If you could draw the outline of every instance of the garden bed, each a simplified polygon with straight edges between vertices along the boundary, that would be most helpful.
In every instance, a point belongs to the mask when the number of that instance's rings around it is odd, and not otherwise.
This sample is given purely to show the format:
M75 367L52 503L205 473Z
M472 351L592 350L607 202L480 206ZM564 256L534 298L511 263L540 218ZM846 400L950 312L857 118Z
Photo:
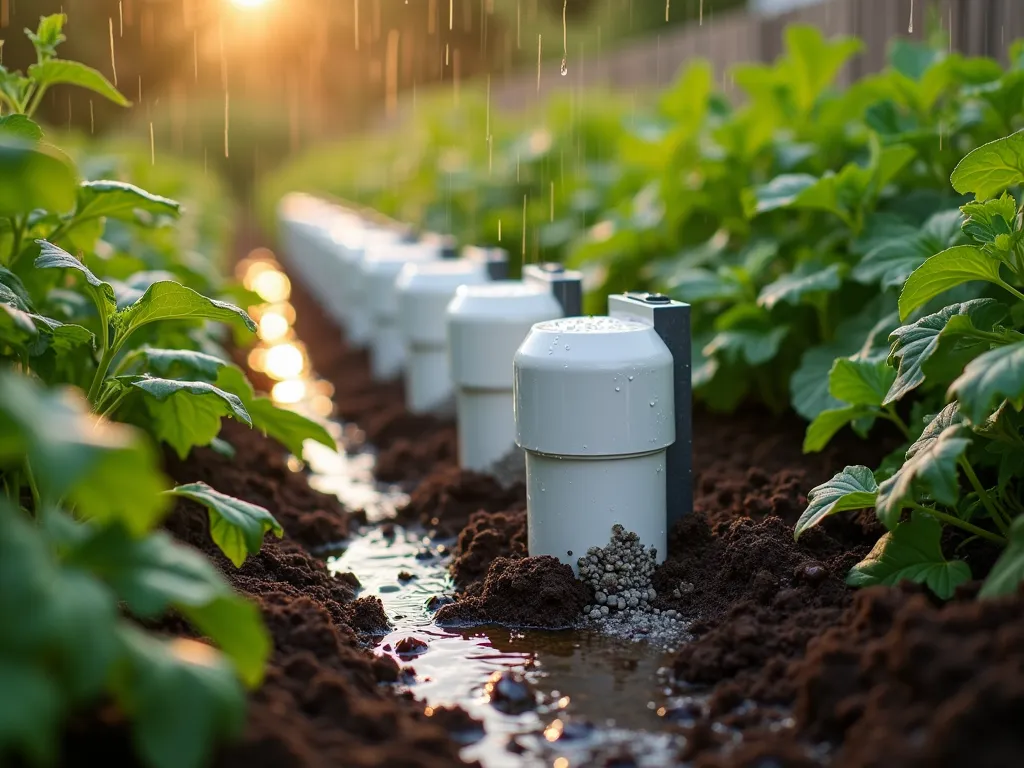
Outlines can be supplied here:
M942 608L919 587L874 588L857 593L844 585L846 572L867 554L882 530L873 514L833 519L794 542L793 525L806 506L806 492L829 477L838 461L876 463L899 438L838 442L819 455L802 455L803 425L796 420L749 411L730 416L694 414L695 513L672 532L668 561L655 573L659 609L677 611L688 620L695 640L680 647L673 663L677 695L663 712L665 727L688 737L680 758L701 765L949 765L970 764L1001 766L1024 749L1014 724L1024 705L1021 599L971 602L979 583L973 582ZM458 534L453 574L467 604L463 617L500 622L510 617L489 610L479 595L490 587L483 582L495 558L525 556L525 493L521 486L505 488L490 478L456 469L452 424L405 414L400 385L377 386L371 382L365 354L347 348L329 318L296 286L297 328L318 371L334 384L338 413L363 427L367 440L381 448L378 462L385 480L404 484L412 500L401 516L444 535ZM527 568L516 574L544 597L511 612L517 622L540 625L566 608L542 582L548 571ZM986 546L970 543L959 551L982 579L996 554ZM992 737L979 741L976 730L983 726Z

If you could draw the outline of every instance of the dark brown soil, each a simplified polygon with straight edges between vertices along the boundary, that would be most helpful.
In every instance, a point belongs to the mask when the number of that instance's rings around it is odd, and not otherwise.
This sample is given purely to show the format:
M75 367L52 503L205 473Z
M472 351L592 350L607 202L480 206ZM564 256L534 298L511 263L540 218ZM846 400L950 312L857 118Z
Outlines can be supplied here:
M469 624L492 623L523 627L565 628L574 624L581 616L589 594L583 584L574 577L572 569L549 555L516 559L498 558L492 561L484 581L471 587L458 602L441 607L435 616L438 624Z
M681 759L705 768L834 765L846 768L897 766L1009 766L1021 764L1024 749L1024 596L986 603L963 600L940 608L915 588L879 588L856 593L844 586L845 572L867 552L881 531L872 513L840 515L793 542L792 526L806 505L806 493L847 464L873 464L893 446L885 436L866 442L843 438L822 454L806 457L801 450L804 425L794 418L772 418L759 411L725 416L697 412L694 425L695 512L671 533L668 560L654 575L660 609L676 608L693 621L695 640L679 650L673 666L681 690L698 694L702 703L666 713L669 728L682 726L688 738ZM339 409L380 439L381 469L388 481L417 481L424 477L402 517L459 537L452 570L463 599L442 609L440 616L469 620L532 623L547 610L525 600L508 609L529 587L536 592L550 575L535 574L525 557L526 521L523 488L508 492L479 476L457 470L451 428L401 418L401 387L369 385L365 358L350 353L331 370L330 361L340 355L336 333L322 348L300 327L318 369L336 383ZM983 544L960 550L979 577L992 565L993 551ZM557 599L569 624L584 602ZM320 323L300 296L300 318ZM572 596L564 582L556 594Z
M268 507L288 533L280 542L269 535L261 551L238 569L223 557L210 538L206 510L193 502L180 501L166 522L166 528L180 540L203 551L220 567L235 588L258 603L275 645L263 686L250 695L247 725L241 741L222 750L216 764L226 766L416 766L427 768L460 765L457 743L410 698L397 696L380 684L398 681L400 670L390 657L377 657L364 647L371 637L388 631L388 620L377 597L353 599L358 582L352 575L332 576L322 561L309 555L302 547L332 543L348 528L348 515L335 500L310 489L304 475L289 471L283 462L285 450L261 434L227 421L222 435L235 446L238 455L230 460L208 449L195 450L185 463L167 456L167 470L177 482L205 480L221 491ZM120 721L101 714L99 718L74 722L66 740L64 764L135 764L128 743L127 730ZM171 620L165 629L188 632L183 624Z

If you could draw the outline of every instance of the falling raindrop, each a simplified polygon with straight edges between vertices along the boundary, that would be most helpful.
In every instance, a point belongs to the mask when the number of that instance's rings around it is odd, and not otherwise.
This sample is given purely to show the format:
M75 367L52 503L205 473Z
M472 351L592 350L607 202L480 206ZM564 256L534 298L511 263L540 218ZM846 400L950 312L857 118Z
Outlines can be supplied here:
M354 47L356 51L359 51L359 0L353 0L354 4L354 22L353 26L354 30Z
M113 82L116 88L118 82L116 65L114 40L113 19L109 17L109 31L110 43L111 61L113 76Z
M669 20L670 16L670 0L666 0L665 11L665 18L666 24Z
M499 243L501 242L502 232L502 227L501 220L499 217L497 224L497 239Z
M633 375L629 375L628 377L628 381L630 381L630 382L634 380L634 376Z
M566 12L567 0L563 0L563 11L562 15L563 33L563 55L561 63L560 72L563 77L567 75L568 71L567 64L567 35Z
M703 20L704 0L700 0L699 9L699 25L702 26L703 24Z
M622 389L618 386L616 386L615 389L616 392L620 392L621 390Z
M542 46L542 35L538 33L538 45L537 68L537 92L540 93L541 81L541 68Z
M913 19L914 9L914 1L910 0L910 15L908 27L908 33L913 35L914 29Z
M151 165L155 165L155 145L154 126L152 120L149 124L150 145L151 153Z

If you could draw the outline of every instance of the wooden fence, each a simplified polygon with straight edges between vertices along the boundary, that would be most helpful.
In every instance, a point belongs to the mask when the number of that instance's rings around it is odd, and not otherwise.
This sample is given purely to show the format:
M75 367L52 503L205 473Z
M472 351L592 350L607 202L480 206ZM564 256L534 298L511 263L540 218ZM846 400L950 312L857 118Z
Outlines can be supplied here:
M985 55L1004 60L1011 42L1024 36L1024 0L828 0L776 16L762 16L743 11L705 16L703 23L656 35L604 55L590 56L583 50L574 57L570 42L569 76L561 77L557 63L545 65L539 79L536 71L517 73L491 81L491 101L500 108L515 110L533 105L556 90L601 86L618 90L639 90L666 85L686 62L699 56L712 62L723 90L731 90L726 71L731 65L745 61L771 62L783 49L783 31L789 23L810 23L829 35L844 34L862 37L866 46L840 76L844 83L883 68L889 42L897 36L921 39L926 33L929 15L937 14L952 49L970 55Z

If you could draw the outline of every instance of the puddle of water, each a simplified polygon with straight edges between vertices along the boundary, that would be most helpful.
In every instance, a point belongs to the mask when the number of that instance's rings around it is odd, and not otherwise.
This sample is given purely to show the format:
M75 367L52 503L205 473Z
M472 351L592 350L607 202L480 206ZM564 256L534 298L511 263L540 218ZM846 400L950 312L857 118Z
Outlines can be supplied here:
M334 573L352 571L362 583L361 594L379 596L395 629L378 642L374 650L415 668L415 681L406 685L427 708L459 705L484 724L485 734L462 750L466 760L478 760L487 768L517 768L536 764L564 768L591 764L594 749L611 755L621 748L639 767L673 765L683 739L667 730L660 716L671 695L662 674L671 654L642 642L632 642L586 629L560 631L516 630L501 627L445 628L435 626L428 600L454 591L447 570L450 542L429 539L421 532L394 527L392 536L372 524L332 551L344 550L327 561ZM371 524L392 516L408 497L395 487L378 484L373 477L374 452L363 444L359 430L330 421L332 388L314 375L300 340L294 336L289 282L269 251L260 248L239 264L239 278L268 303L249 309L263 333L248 362L278 382L271 392L276 402L323 422L338 442L338 453L308 440L303 454L313 488L336 495L349 509L364 509ZM537 707L521 714L501 713L490 701L486 686L493 676L508 670L522 671L536 693ZM394 647L407 636L426 641L426 650L413 658L400 659ZM303 462L292 457L290 465L299 472Z
M378 642L375 650L415 669L415 682L408 686L428 707L459 705L484 724L485 737L466 747L462 755L489 768L515 767L566 758L566 765L582 765L592 750L627 743L639 765L666 765L682 742L670 734L643 733L647 729L663 731L665 724L657 713L669 696L659 670L668 664L667 654L648 645L614 638L586 629L558 631L518 630L501 627L445 628L434 625L427 604L431 597L452 592L444 547L415 532L396 528L394 538L386 537L379 528L370 528L354 539L344 553L328 561L334 572L353 571L363 584L362 594L379 596L396 629ZM511 669L524 671L540 702L536 710L520 714L505 714L491 705L485 687L492 675ZM414 657L402 657L394 650L400 641L411 636L427 643L426 651ZM396 575L404 572L416 578L401 583Z

